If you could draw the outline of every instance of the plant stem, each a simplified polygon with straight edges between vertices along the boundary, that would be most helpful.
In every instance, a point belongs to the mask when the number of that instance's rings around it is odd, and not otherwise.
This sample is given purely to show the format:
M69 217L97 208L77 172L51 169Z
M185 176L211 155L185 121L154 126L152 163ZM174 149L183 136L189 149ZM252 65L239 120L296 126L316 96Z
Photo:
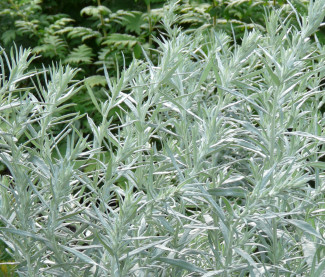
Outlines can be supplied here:
M149 29L149 48L152 46L152 37L151 39L152 31L152 25L151 14L151 10L150 1L148 1L147 6L148 19ZM151 53L150 49L149 50L149 55L151 59Z
M216 13L213 17L213 25L215 28L216 24ZM217 5L216 1L213 1L213 6L215 9Z
M107 33L105 29L105 25L103 15L101 11L100 12L100 17L101 25L104 37L105 38L107 37ZM102 6L101 5L101 0L97 0L98 7Z

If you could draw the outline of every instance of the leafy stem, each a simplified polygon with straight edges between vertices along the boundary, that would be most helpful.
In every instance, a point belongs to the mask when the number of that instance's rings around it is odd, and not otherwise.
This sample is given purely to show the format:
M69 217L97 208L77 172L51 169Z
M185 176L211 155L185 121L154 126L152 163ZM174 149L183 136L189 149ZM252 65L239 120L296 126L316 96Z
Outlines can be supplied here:
M153 46L152 45L152 36L151 38L153 28L152 23L151 13L151 9L150 0L146 0L145 3L146 1L147 9L148 16L149 32L149 47ZM149 53L151 59L151 52L149 49Z
M100 16L101 26L103 33L104 38L108 37L107 36L107 33L105 28L105 24L103 16L102 10L100 10ZM101 0L97 0L97 4L99 8L101 5Z

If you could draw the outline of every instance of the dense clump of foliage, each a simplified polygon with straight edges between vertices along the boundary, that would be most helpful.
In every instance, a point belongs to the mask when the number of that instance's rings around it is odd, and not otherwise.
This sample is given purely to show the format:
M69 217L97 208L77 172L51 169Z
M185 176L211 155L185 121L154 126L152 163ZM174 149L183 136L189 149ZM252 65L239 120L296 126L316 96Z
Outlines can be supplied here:
M236 36L214 28L182 30L177 23L185 18L177 13L180 4L173 2L161 9L160 35L151 39L156 51L143 51L141 57L132 60L113 76L104 62L105 81L99 98L97 87L86 81L78 81L79 70L61 62L41 69L33 69L35 50L13 47L11 51L2 50L0 60L0 162L4 168L0 180L0 233L2 258L18 276L244 276L322 276L325 270L324 247L325 168L324 153L324 49L316 34L325 16L325 0L316 0L309 3L307 16L291 5L265 12L265 30L258 28L246 29L240 41ZM73 110L73 98L85 89L98 118L90 113L86 114ZM80 127L86 119L90 131ZM65 30L66 26L62 26L54 32Z
M105 97L101 89L107 85L102 66L105 65L110 75L115 76L124 66L128 66L134 58L144 59L143 50L156 65L158 56L155 50L158 46L151 37L163 35L161 21L164 12L163 5L166 1L162 0L125 0L121 1L105 0L62 1L58 3L54 1L42 0L8 0L0 2L0 45L9 51L14 40L17 45L32 49L33 53L40 56L32 65L41 69L44 63L47 66L51 65L53 59L81 69L77 74L76 79L86 79L87 84L97 90L96 95L104 101ZM188 33L195 31L208 32L212 29L222 30L231 36L235 35L237 42L240 42L245 30L255 28L265 31L264 12L276 7L284 7L282 15L283 19L291 12L290 5L283 1L220 0L208 1L191 0L193 1L184 0L179 2L174 12L180 16L176 24L181 27ZM98 124L100 120L85 89L70 99L77 106L71 107L71 111L90 114ZM306 1L299 0L292 3L297 10L303 14L306 14ZM90 132L90 126L86 120L81 120L80 128L86 132ZM321 41L323 36L319 36Z
M161 22L164 13L163 4L167 1L161 0L96 0L84 0L80 1L70 0L60 2L45 0L7 0L0 2L0 45L9 51L14 41L17 45L32 49L33 53L39 55L38 59L33 62L33 66L42 69L43 65L50 66L53 59L81 69L75 78L82 79L86 78L86 83L97 91L96 95L104 101L105 96L101 89L107 85L102 66L105 65L110 75L115 76L124 66L128 66L134 58L144 59L144 50L155 65L159 56L155 50L159 46L151 37L158 37L164 33ZM195 31L208 32L215 29L224 31L231 36L235 35L237 42L241 39L246 29L256 28L262 31L265 29L264 18L264 12L276 7L285 7L281 17L285 18L291 11L290 6L284 1L219 0L209 1L197 0L184 0L179 2L174 12L180 16L176 24L181 27L188 33ZM90 114L98 124L100 120L85 89L81 89L80 93L71 98L70 101L77 104L70 111ZM303 14L306 14L306 1L299 0L292 3L297 10ZM86 120L82 120L80 127L86 132L90 132L90 126Z

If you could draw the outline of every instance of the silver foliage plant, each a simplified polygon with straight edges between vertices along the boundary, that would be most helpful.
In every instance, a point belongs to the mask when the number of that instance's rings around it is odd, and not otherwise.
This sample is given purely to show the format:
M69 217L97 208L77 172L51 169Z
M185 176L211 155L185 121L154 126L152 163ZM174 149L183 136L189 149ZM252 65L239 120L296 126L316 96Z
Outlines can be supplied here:
M321 111L325 104L323 82L325 71L324 46L320 45L315 34L325 15L325 0L310 1L308 15L301 16L288 4L300 24L296 27L290 24L290 17L281 20L281 10L275 10L266 16L266 33L255 30L246 33L239 45L225 34L215 31L186 34L177 27L178 16L173 13L176 2L167 5L163 21L165 32L161 38L157 38L159 61L154 65L148 57L145 61L136 60L115 78L107 77L106 101L99 100L91 87L87 88L94 105L103 118L99 126L88 116L92 134L88 137L78 130L79 114L63 113L71 105L67 102L84 84L73 80L77 70L57 64L41 73L26 70L33 59L30 50L17 49L8 55L2 51L0 62L0 161L10 172L0 178L0 239L7 244L7 249L16 264L16 272L20 276L218 276L323 276L325 267L324 250L325 189L324 160L325 122ZM112 122L109 112L118 107L118 122ZM24 81L32 79L35 87L24 87Z

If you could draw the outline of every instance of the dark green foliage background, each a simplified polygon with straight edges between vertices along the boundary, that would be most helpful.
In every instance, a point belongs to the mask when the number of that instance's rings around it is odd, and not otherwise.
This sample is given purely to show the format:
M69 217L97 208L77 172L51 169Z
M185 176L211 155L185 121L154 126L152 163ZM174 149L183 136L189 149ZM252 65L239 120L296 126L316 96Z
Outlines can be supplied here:
M102 64L106 65L110 73L114 76L117 69L123 65L123 55L127 65L134 57L143 58L142 47L154 58L154 52L148 49L157 47L152 40L152 36L159 36L160 20L163 14L161 7L165 4L166 0L82 0L78 1L20 0L6 0L0 2L0 45L8 50L12 46L13 42L26 48L31 47L35 53L41 55L38 61L40 66L44 64L51 64L53 60L71 64L82 69L80 76L87 77L102 73ZM253 1L193 0L191 1L179 1L179 7L177 13L181 16L179 24L181 27L189 30L199 28L207 29L212 28L223 29L227 32L234 30L239 40L246 28L252 28L254 23L263 29L264 15L264 10L272 7L271 2L277 7L283 5L285 1L269 1L261 0ZM89 80L91 85L102 85L103 79L93 78ZM306 8L302 1L294 1L297 9L302 11Z

